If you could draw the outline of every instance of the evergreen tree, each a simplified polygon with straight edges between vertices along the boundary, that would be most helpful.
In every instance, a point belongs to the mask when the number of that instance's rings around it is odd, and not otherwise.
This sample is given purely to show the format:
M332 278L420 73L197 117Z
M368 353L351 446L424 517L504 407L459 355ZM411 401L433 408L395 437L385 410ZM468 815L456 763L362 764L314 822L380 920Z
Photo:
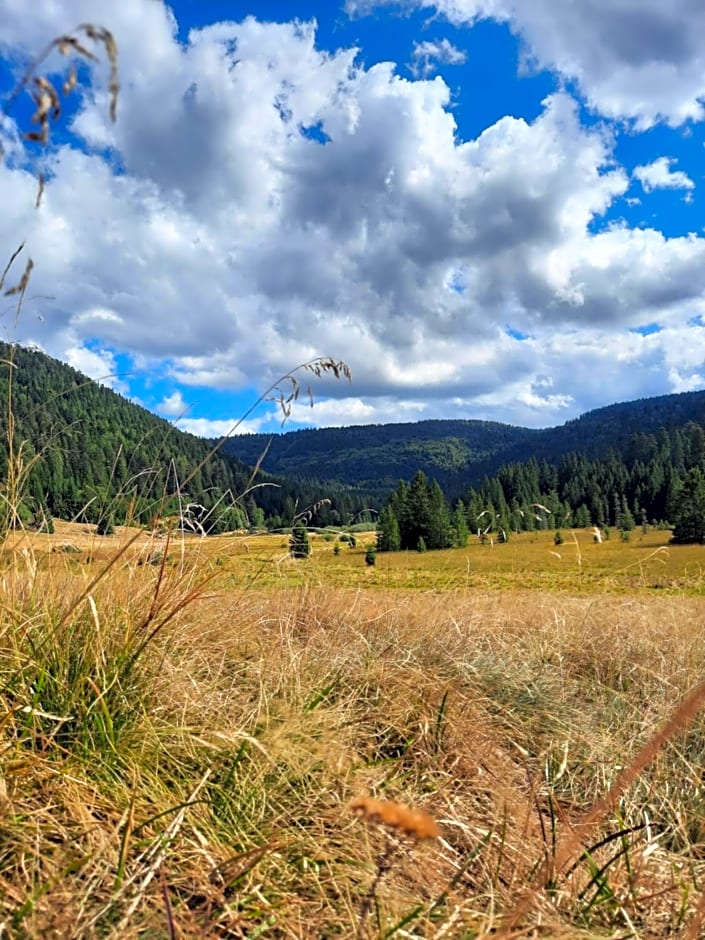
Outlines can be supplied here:
M292 557L298 559L307 558L310 553L310 545L306 528L300 521L293 527L290 539L289 546L290 553Z
M447 502L439 484L434 481L428 492L428 498L429 514L426 534L427 546L431 549L442 549L450 547L453 542L450 514Z
M705 544L705 474L700 467L696 467L689 471L672 502L673 542L684 544L696 543Z
M462 500L459 500L453 514L453 544L457 547L461 548L466 547L469 536L469 531L467 523L467 510Z
M621 518L622 522L621 529L624 531L632 531L635 527L635 519L627 504L626 497L623 497L622 504L622 514Z
M367 549L365 556L365 562L367 566L374 566L376 563L376 554L374 546L370 545Z
M381 512L378 519L377 538L377 549L382 552L389 551L399 551L401 547L401 539L399 523L390 502Z

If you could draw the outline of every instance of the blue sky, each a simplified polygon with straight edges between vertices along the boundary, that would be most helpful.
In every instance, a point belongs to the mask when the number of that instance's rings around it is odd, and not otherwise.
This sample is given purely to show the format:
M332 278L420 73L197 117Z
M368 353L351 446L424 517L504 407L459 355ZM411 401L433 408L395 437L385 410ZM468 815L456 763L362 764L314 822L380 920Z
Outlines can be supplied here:
M318 354L347 361L353 382L312 382L316 405L295 407L288 427L467 417L546 427L615 401L705 387L705 237L702 195L705 135L705 6L692 0L585 0L558 5L552 0L362 0L163 3L159 0L35 0L31 6L0 0L0 46L3 88L50 38L87 19L109 27L119 43L122 86L117 124L108 121L105 63L88 70L45 151L37 155L20 139L32 107L18 101L1 129L8 158L0 170L4 244L11 250L23 237L36 265L20 321L6 312L5 335L40 347L188 429L212 436L229 430L277 377ZM281 422L275 403L265 401L248 415L239 430L277 430ZM48 175L42 207L33 209L37 165ZM67 64L56 57L46 67L57 72Z

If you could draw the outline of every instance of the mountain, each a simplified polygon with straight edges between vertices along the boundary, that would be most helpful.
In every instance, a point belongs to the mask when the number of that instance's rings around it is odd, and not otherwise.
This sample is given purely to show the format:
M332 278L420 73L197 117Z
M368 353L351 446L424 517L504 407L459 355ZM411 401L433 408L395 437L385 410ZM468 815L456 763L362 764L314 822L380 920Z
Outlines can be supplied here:
M543 432L494 422L475 420L428 420L415 423L407 423L298 430L272 436L261 434L246 435L230 438L224 445L225 452L247 463L254 463L266 449L263 465L270 472L292 479L334 480L358 487L377 496L386 497L401 479L410 479L419 468L446 488L451 488L460 480L467 481L473 467L499 465L505 462L505 455L512 455L520 449L530 453Z
M693 423L705 426L705 390L637 400L596 409L555 428L534 430L492 422L469 420L433 420L411 423L300 430L272 436L260 434L235 437L225 443L226 452L248 463L256 461L269 445L262 467L289 479L335 480L364 488L379 497L388 494L400 479L410 480L418 469L439 482L447 493L454 495L496 473L502 465L534 459L555 462L568 453L580 453L590 459L601 459L614 451L628 459L635 435L652 434Z
M302 514L311 525L345 524L369 509L380 510L400 479L410 480L420 469L453 500L503 471L500 482L509 503L515 497L522 506L529 494L555 491L576 510L584 502L596 517L597 495L587 498L589 478L600 476L600 493L619 493L660 519L665 517L670 491L700 459L705 422L705 392L691 392L618 404L595 410L556 428L534 430L487 421L453 420L296 431L278 435L249 435L230 439L217 454L208 457L214 443L190 435L42 352L0 343L0 394L8 406L0 411L0 528L12 521L12 504L24 523L38 522L53 515L67 519L79 517L93 523L120 522L128 518L147 523L155 514L183 515L210 532L255 525L286 526ZM249 489L253 467L268 446L254 489ZM566 456L578 454L583 463L565 462ZM18 477L24 497L19 505L16 493ZM607 460L606 469L588 462ZM576 479L586 481L582 491L576 488ZM516 466L533 461L525 472ZM612 503L604 518L615 515Z
M662 429L669 431L692 423L705 426L705 391L688 392L641 399L612 405L593 410L561 426L540 431L535 441L532 457L553 461L570 452L580 453L591 459L603 458L612 451L628 456L635 435L655 435ZM515 449L514 458L525 459L520 449Z
M155 514L179 515L205 531L219 531L268 522L274 527L288 524L296 514L325 496L332 498L322 506L315 521L322 524L359 511L366 503L340 486L327 485L325 492L313 485L286 481L259 472L251 489L251 468L234 456L219 452L209 457L212 443L176 429L173 425L40 351L0 343L0 397L8 406L0 411L0 480L4 482L0 504L0 526L15 523L13 505L21 521L28 524L53 516L105 524L132 519L147 523ZM13 459L8 461L10 438ZM19 501L17 485L24 495Z

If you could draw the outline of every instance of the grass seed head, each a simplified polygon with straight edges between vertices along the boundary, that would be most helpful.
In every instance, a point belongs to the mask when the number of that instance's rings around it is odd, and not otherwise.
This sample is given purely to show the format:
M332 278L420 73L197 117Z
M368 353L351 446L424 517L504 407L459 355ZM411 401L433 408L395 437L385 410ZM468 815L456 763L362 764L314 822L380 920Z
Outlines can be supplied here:
M361 797L353 800L350 805L350 810L358 817L364 819L367 823L379 825L419 841L439 837L441 833L439 826L431 816L423 810L415 809L399 803L388 801L380 801L370 797Z

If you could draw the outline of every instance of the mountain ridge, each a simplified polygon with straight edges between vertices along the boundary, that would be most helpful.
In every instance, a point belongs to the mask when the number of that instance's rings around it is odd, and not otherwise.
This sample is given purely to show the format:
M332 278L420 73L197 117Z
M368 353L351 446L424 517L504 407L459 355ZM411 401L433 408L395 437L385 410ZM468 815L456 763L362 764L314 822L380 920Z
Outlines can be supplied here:
M262 467L290 479L305 478L335 480L368 488L379 495L392 489L400 479L410 479L419 468L453 494L491 474L506 464L531 459L554 461L574 451L592 459L605 457L612 451L627 455L634 434L653 434L692 422L705 426L705 390L670 394L616 403L591 410L560 425L540 430L478 419L425 419L421 421L292 430L277 434L249 434L231 438L223 444L226 452L248 463L268 448Z
M275 435L253 434L229 438L211 459L206 458L214 442L190 434L41 351L0 343L0 356L6 364L0 372L0 392L8 401L10 372L13 376L13 447L27 446L24 458L38 457L27 489L30 516L40 513L71 519L78 513L91 522L110 511L118 523L136 507L146 520L170 485L186 478L205 461L182 496L210 511L224 494L231 506L219 524L220 530L250 525L286 526L312 504L321 506L310 518L312 525L345 524L368 509L380 510L401 479L411 480L419 469L441 485L448 498L454 499L505 467L532 459L556 465L565 455L577 454L594 461L615 453L629 463L659 447L659 433L693 424L705 429L705 391L694 391L621 402L599 408L551 429L533 429L480 419L434 419L332 428L302 428ZM8 408L0 409L0 479L8 480ZM267 447L258 481L269 484L247 493L252 471Z

